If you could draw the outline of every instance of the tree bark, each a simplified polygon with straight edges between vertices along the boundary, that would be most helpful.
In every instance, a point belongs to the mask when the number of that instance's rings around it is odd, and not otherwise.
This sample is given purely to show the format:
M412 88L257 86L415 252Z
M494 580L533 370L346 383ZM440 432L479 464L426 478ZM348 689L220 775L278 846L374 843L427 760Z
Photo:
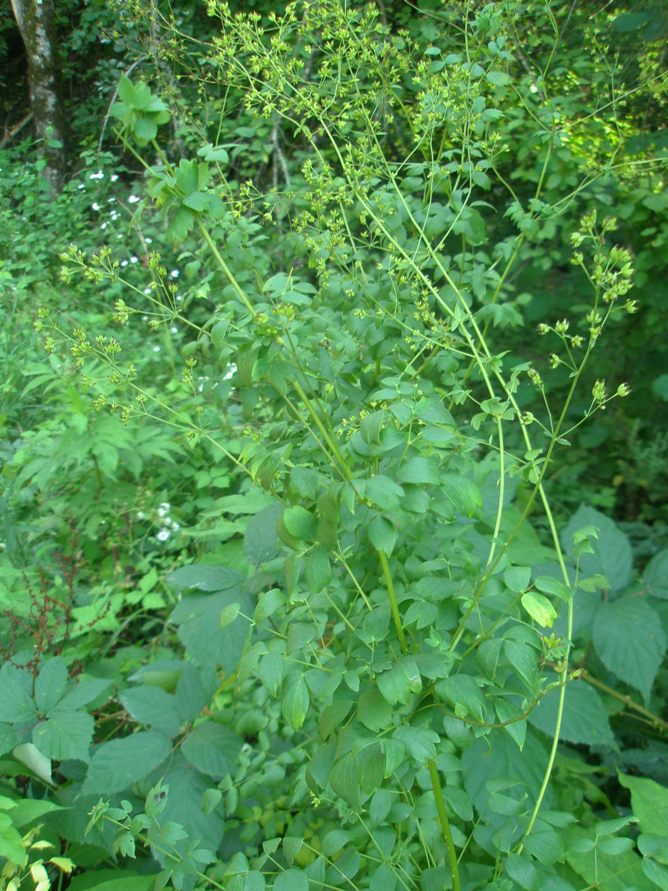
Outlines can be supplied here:
M30 96L36 134L43 142L43 148L46 165L44 172L53 193L58 193L63 183L66 167L66 124L62 100L60 95L58 58L55 34L53 0L11 0L12 9L27 53Z

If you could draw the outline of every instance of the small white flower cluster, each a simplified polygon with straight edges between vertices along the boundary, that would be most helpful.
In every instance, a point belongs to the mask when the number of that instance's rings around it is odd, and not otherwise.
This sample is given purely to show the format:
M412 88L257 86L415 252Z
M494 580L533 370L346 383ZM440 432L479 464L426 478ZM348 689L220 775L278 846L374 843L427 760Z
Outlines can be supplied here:
M165 542L170 538L172 534L178 532L180 527L177 522L170 518L169 513L171 506L167 501L158 506L157 514L162 523L162 527L156 535L157 540L161 542Z
M172 519L169 514L171 507L169 502L163 502L158 507L155 513L155 517L159 522L160 528L155 537L161 543L167 542L171 537L179 531L180 527L179 523ZM147 519L147 514L143 511L138 511L135 518L139 521L143 521Z

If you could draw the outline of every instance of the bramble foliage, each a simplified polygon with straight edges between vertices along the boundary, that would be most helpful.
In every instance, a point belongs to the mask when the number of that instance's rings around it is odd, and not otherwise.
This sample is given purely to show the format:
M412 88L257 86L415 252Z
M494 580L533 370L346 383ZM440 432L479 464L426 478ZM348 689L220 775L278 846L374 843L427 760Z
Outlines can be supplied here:
M619 891L668 887L668 779L665 711L668 549L654 547L636 555L625 531L599 510L613 501L559 481L582 448L630 393L625 374L611 361L636 318L655 326L658 308L636 280L652 272L633 242L637 195L664 230L661 146L655 137L635 148L637 110L607 38L651 26L649 19L552 9L518 3L425 5L421 16L338 3L291 4L279 14L239 13L214 0L207 7L218 32L206 42L187 38L169 18L158 43L167 60L200 77L177 95L124 75L112 112L127 164L141 163L146 179L124 203L106 168L82 175L95 183L94 212L116 199L130 212L126 236L109 219L62 252L62 279L45 281L35 327L48 358L26 368L21 412L8 408L3 598L0 724L4 773L0 843L5 878L11 888L220 888L232 891L347 889ZM54 212L54 223L89 206L75 181ZM17 295L33 287L21 257L6 273ZM643 89L660 105L664 95L639 60ZM187 90L199 90L202 107L183 111ZM70 291L91 302L85 307L58 301ZM29 429L16 429L27 406L37 414ZM658 516L650 509L622 515L645 522ZM174 139L173 103L183 126ZM582 39L597 50L583 58Z

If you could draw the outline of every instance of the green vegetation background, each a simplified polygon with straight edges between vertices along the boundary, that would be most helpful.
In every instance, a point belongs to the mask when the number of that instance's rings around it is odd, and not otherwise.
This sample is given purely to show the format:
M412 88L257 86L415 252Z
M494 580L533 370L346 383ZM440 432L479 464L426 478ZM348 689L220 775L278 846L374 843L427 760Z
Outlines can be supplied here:
M3 464L0 500L0 882L12 889L224 888L228 891L354 889L583 891L668 888L668 781L666 637L668 633L668 279L667 12L654 3L437 2L268 4L68 2L56 7L61 82L70 132L67 181L56 196L45 178L44 147L14 125L29 113L23 50L9 9L0 13L0 73L6 134L0 149L0 446Z

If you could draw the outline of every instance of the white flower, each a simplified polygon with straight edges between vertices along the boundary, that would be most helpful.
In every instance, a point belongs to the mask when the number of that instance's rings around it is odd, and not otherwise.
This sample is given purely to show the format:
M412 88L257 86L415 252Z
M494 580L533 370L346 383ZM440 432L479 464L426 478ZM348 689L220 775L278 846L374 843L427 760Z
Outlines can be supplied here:
M116 174L112 174L110 178L111 182L116 182L119 178L120 177Z
M159 345L154 345L153 348L153 352L157 353L160 352L160 348L161 349Z
M145 243L148 244L152 244L152 238L148 237L145 238Z
M134 204L139 203L140 199L138 196L132 195L128 197L128 201L130 204Z
M122 267L126 267L129 265L129 261L126 259L125 259L120 262L120 266Z
M232 363L227 366L225 374L223 376L223 380L229 380L236 374L237 370L237 364Z
M130 259L130 263L135 264L138 262L138 258L135 256L131 256Z
M163 542L167 541L170 537L171 533L168 528L163 528L157 533L156 537L159 541Z
M100 180L104 179L104 175L103 171L97 171L97 172L89 175L89 179L92 180Z
M164 502L159 505L157 512L159 517L163 518L163 517L167 516L171 506L169 502Z
M177 279L180 275L180 271L175 269L171 271L170 270L169 277L173 279Z
M139 520L144 520L145 518L145 513L142 511L138 511L136 515L136 519Z
M94 211L98 211L101 209L99 204L96 202L94 202L91 206L91 207Z
M170 333L174 334L178 333L178 327L174 325L170 327Z

